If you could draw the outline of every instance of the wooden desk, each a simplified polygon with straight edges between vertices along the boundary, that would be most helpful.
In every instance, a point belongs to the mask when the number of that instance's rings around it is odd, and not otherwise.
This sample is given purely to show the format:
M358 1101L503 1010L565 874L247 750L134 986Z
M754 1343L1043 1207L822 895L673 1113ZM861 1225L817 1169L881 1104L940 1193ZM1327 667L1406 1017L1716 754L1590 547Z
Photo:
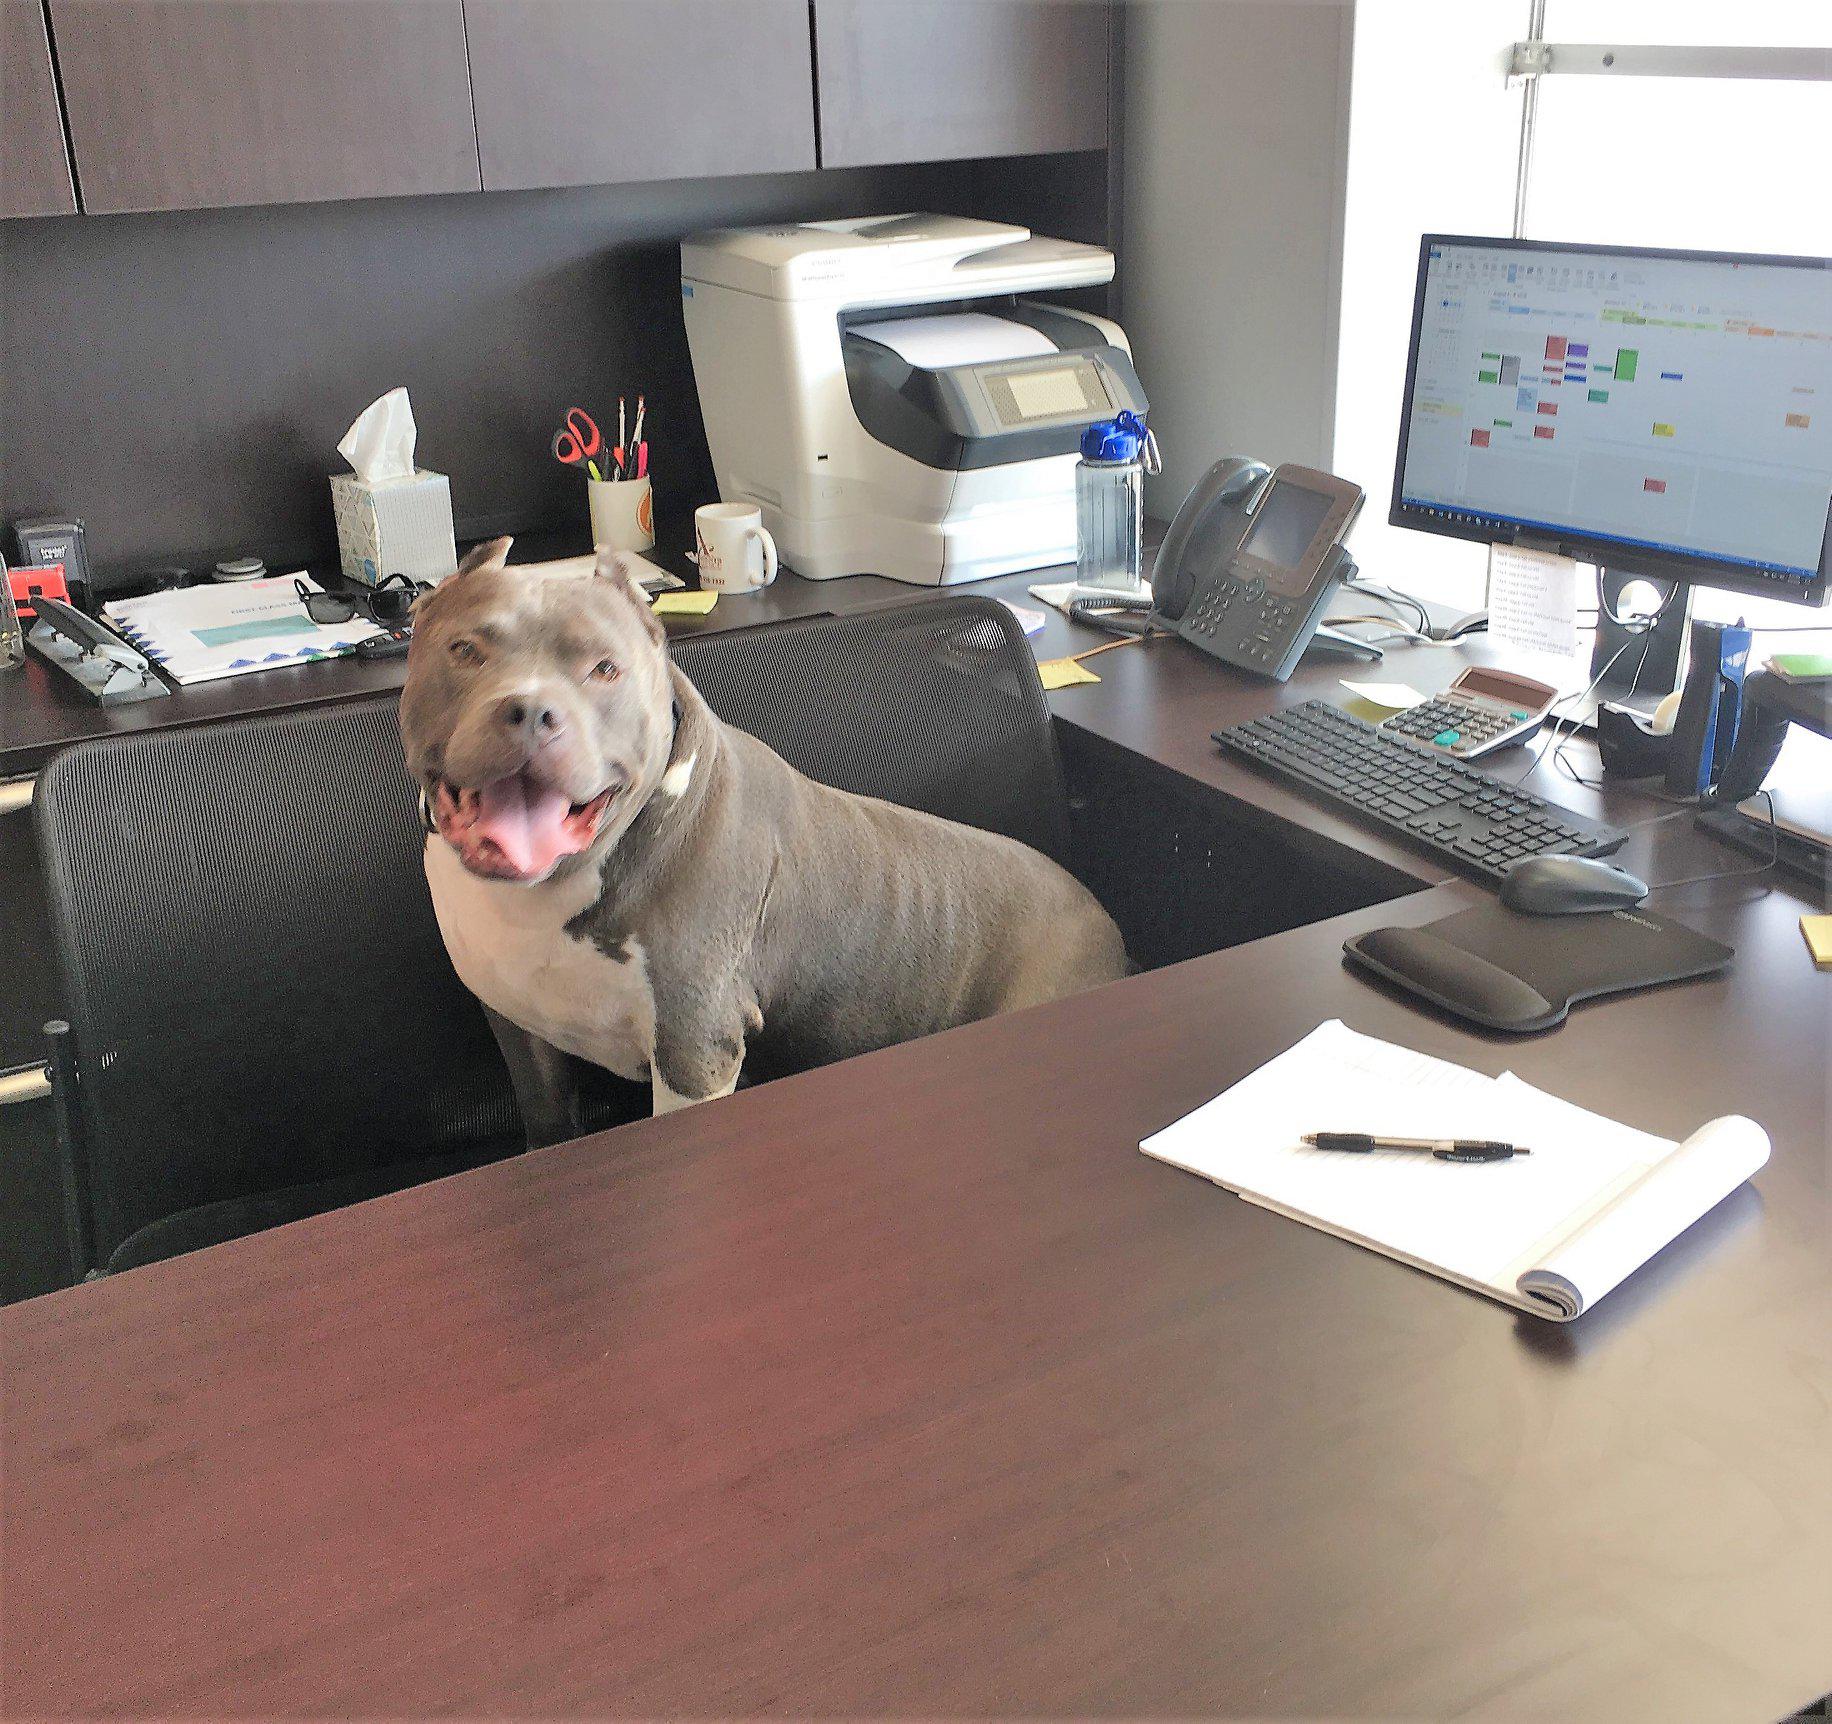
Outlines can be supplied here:
M1456 882L1121 983L1 1312L6 1593L0 1688L11 1714L1061 1714L1771 1719L1832 1688L1832 1220L1825 1073L1832 1068L1832 981L1807 964L1791 889L1743 880L1675 890L1660 905L1740 949L1725 976L1581 1009L1563 1031L1522 1042L1469 1034L1416 1012L1341 967L1341 939L1382 921L1424 922L1481 895ZM1494 1072L1504 1069L1669 1136L1736 1109L1769 1127L1775 1154L1761 1175L1580 1321L1562 1328L1510 1311L1248 1205L1139 1154L1136 1143L1329 1018ZM1103 683L1054 697L1066 722L1214 786L1275 829L1381 855L1414 880L1436 870L1213 751L1212 725L1334 682L1333 666L1276 691L1235 682L1177 642L1102 655ZM1738 860L1676 820L1638 832L1625 859L1669 877ZM1053 621L1043 651L1096 638ZM1616 789L1600 805L1619 820L1647 810ZM1547 767L1535 787L1587 803Z

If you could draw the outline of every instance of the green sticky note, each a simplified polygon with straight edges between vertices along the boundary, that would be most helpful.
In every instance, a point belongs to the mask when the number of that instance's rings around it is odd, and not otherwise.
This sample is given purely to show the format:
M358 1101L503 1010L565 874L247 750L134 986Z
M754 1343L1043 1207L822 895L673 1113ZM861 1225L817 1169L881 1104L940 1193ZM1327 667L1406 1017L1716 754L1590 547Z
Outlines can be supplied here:
M658 594L652 602L652 609L656 615L704 616L712 611L719 596L717 592L690 591L675 591Z

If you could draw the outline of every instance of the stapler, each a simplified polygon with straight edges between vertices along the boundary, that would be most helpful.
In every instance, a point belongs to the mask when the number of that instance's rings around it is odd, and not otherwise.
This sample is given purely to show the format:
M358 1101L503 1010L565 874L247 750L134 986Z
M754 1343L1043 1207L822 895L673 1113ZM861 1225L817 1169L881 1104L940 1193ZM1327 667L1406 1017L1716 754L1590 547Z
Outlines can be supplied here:
M172 689L160 679L145 656L101 622L89 618L66 603L40 596L35 603L36 620L26 639L45 661L71 678L91 698L103 705L123 704L170 695Z

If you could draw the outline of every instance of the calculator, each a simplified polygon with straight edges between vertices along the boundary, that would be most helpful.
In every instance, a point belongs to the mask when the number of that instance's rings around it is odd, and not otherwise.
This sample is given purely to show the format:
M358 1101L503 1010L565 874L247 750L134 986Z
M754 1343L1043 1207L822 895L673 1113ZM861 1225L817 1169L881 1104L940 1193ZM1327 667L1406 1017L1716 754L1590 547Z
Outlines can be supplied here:
M1491 668L1473 667L1462 672L1442 694L1389 717L1379 728L1463 759L1473 759L1528 739L1537 731L1560 696L1557 688L1524 676Z

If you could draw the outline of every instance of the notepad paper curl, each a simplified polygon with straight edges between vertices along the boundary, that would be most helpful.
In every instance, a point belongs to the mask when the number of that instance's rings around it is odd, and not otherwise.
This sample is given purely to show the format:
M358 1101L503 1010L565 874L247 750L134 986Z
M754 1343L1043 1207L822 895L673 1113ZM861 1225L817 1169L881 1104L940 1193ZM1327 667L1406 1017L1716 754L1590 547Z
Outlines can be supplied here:
M1538 1315L1566 1322L1589 1308L1765 1164L1770 1142L1760 1126L1738 1115L1712 1121L1679 1143L1612 1121L1504 1074L1495 1078L1351 1031L1333 1019L1217 1097L1140 1144L1143 1152L1213 1180L1244 1199ZM1496 1138L1529 1146L1533 1155L1479 1166L1403 1154L1346 1155L1302 1146L1302 1133L1353 1130L1395 1136Z

